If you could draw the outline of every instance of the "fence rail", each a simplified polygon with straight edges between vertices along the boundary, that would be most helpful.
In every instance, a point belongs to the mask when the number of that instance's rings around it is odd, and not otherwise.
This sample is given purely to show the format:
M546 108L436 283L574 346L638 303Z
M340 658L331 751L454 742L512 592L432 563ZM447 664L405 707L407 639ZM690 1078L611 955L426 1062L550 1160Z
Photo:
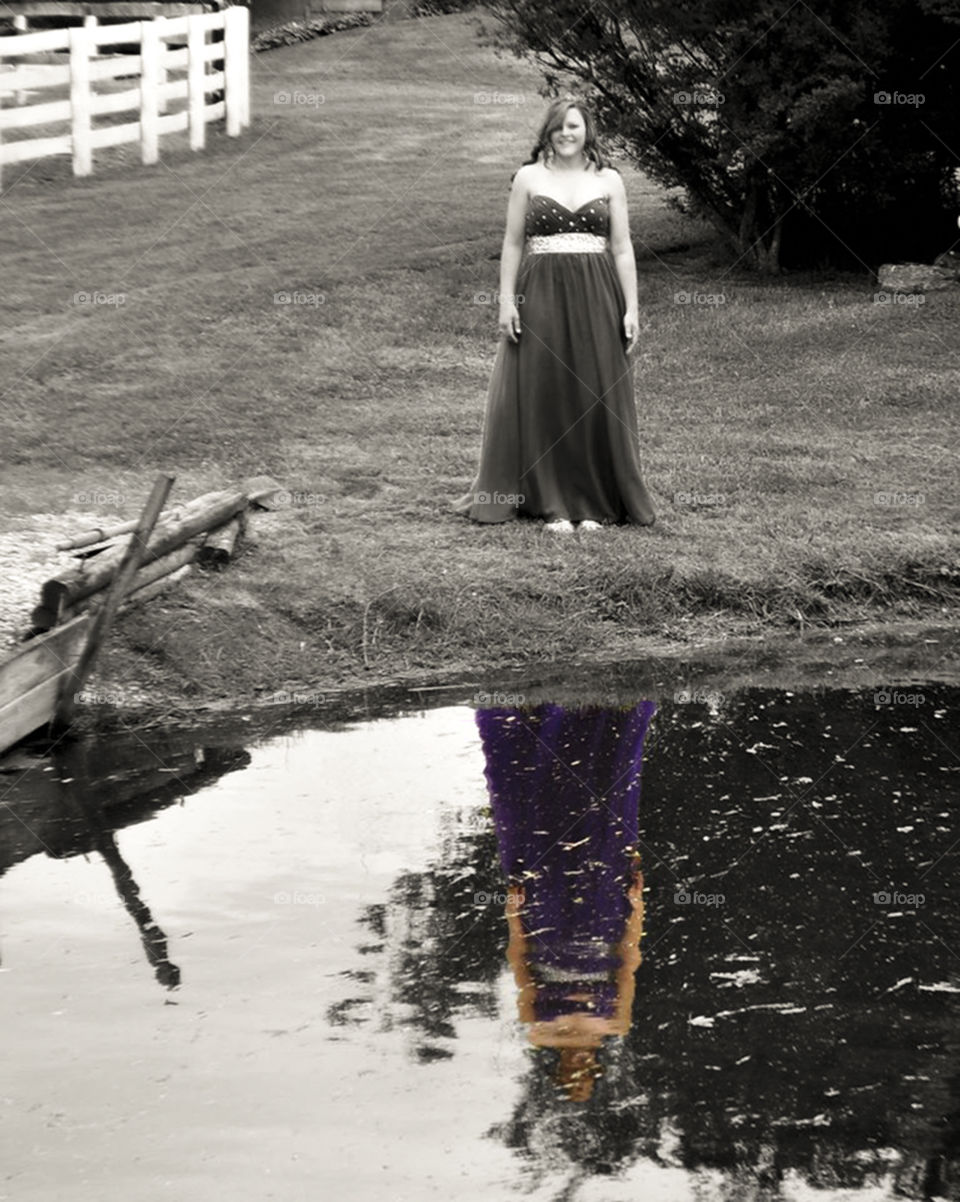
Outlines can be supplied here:
M0 37L0 186L4 165L60 154L72 154L73 175L91 175L94 152L97 148L139 141L144 165L158 162L160 136L189 129L189 144L194 151L204 148L207 122L225 118L226 134L236 136L249 125L249 9L237 5L215 12L102 26L90 17L83 26ZM69 52L67 64L16 63L13 70L6 69L11 61L50 52ZM94 117L137 109L136 118L128 122L94 125ZM66 125L65 131L11 140L10 131ZM44 89L66 91L67 95L35 103L23 103L26 94ZM138 45L140 53L100 57L100 47ZM105 82L120 90L97 91L92 85ZM171 101L187 102L179 111L168 111ZM168 38L187 42L181 49L167 45ZM124 77L140 77L133 86L122 87ZM223 99L207 102L210 93L222 93ZM221 30L223 40L213 40Z

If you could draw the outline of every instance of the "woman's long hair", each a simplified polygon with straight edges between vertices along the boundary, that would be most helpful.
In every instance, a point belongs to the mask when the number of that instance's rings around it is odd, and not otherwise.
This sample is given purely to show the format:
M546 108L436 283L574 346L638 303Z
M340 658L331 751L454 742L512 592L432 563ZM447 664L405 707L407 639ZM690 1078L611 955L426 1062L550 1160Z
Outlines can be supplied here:
M571 108L576 108L582 115L585 128L584 156L593 163L598 171L610 165L599 144L596 121L592 108L589 103L579 96L568 94L550 102L529 159L522 166L549 159L553 152L551 142L552 134L562 127L567 113Z

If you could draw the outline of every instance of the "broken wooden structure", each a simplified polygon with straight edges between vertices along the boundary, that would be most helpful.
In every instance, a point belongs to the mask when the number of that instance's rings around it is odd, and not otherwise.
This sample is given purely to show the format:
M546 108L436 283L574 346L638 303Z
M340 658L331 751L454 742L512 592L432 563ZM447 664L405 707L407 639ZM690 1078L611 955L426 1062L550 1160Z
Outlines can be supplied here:
M281 492L280 484L267 477L256 477L233 489L208 493L186 504L160 512L174 478L161 475L140 518L106 530L87 531L57 547L62 550L84 550L76 564L43 583L26 644L0 664L0 754L30 734L55 721L60 733L69 725L76 695L81 689L118 609L155 597L190 572L194 564L220 570L231 560L242 537L246 513L251 506L271 508L271 497Z

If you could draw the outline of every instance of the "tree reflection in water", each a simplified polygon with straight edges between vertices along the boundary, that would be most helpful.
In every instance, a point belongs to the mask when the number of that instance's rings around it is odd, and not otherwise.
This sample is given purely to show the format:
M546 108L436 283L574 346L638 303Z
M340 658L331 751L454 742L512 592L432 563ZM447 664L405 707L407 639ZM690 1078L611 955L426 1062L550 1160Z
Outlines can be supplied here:
M728 698L719 721L701 704L662 702L645 738L640 824L648 904L631 1024L625 1036L603 1036L597 1059L603 1070L586 1101L574 1102L556 1083L560 1052L524 1039L528 1068L516 1085L503 1081L505 1119L489 1132L516 1152L534 1189L539 1181L656 1167L681 1173L694 1194L701 1175L719 1175L724 1197L756 1201L791 1193L791 1180L821 1190L883 1189L911 1199L960 1198L960 1038L960 833L955 805L959 760L946 750L960 699L958 691L930 685L922 715L910 722L893 705L876 705L872 689L799 693L757 688ZM422 1064L456 1055L460 1019L495 1019L509 938L500 832L473 807L442 806L440 848L425 870L400 873L385 904L365 908L362 966L376 981L368 987L360 980L330 1021L402 1031L412 1058ZM724 896L715 909L680 901L693 891ZM894 904L897 890L926 897L917 907ZM520 1016L513 998L507 1018Z

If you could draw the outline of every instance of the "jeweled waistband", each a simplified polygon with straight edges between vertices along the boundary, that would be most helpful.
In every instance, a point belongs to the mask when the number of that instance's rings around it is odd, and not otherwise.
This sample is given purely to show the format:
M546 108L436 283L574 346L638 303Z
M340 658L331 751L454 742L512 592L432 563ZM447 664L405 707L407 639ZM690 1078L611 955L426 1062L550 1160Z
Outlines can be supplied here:
M561 232L556 234L540 235L532 235L527 238L527 247L531 253L602 253L607 247L607 240L605 236L584 232Z

